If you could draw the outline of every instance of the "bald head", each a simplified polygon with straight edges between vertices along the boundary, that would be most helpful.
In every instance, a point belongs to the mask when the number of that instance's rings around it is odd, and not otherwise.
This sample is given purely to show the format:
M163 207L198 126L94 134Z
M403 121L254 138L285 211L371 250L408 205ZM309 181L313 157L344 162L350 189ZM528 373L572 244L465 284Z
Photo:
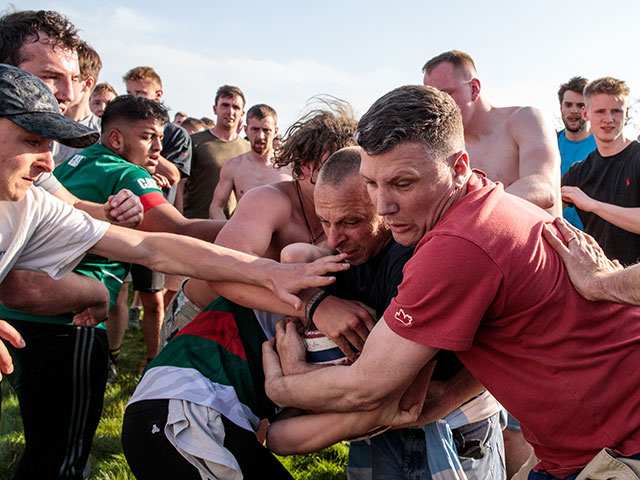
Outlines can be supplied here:
M331 155L322 166L319 172L316 184L316 188L321 185L336 188L343 184L347 180L355 178L362 182L359 172L361 160L360 152L362 148L355 146L340 149Z

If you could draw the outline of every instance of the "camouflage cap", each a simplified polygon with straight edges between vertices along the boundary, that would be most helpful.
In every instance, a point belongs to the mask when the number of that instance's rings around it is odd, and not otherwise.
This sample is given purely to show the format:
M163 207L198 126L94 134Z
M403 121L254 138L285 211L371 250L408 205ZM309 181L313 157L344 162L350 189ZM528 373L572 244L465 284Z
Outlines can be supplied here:
M56 140L63 144L73 148L83 148L94 144L99 138L100 133L61 115L57 100L47 85L37 77L16 67L3 64L0 64L0 116L8 119L28 131L46 138Z

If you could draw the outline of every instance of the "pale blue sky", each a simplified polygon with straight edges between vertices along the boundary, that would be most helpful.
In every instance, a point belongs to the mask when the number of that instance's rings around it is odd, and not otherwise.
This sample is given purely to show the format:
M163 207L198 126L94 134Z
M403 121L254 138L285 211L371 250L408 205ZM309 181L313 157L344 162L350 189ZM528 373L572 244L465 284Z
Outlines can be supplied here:
M213 116L211 106L216 89L223 83L238 85L245 93L248 105L266 102L278 110L282 130L296 119L309 97L325 93L351 101L360 116L375 99L398 85L422 82L421 68L426 60L445 50L460 49L471 54L477 65L484 92L495 105L533 105L541 108L551 123L558 120L556 91L560 84L577 73L592 79L607 74L627 80L633 96L640 98L639 28L640 4L637 0L560 2L547 0L529 1L348 1L326 0L322 2L281 1L271 2L134 1L107 0L96 2L61 0L55 1L14 1L17 9L55 9L65 14L82 30L81 34L100 54L105 65L100 80L110 82L120 94L125 92L121 77L129 68L139 65L152 65L163 78L166 104L174 111L182 110L193 116Z

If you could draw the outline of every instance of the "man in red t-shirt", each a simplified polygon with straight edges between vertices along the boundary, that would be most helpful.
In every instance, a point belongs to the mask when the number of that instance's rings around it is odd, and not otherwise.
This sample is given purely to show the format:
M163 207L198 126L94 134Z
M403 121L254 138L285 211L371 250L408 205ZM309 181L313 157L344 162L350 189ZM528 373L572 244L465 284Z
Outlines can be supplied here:
M465 149L460 111L448 95L430 87L409 86L398 88L379 99L362 118L355 137L363 149L361 172L373 201L399 243L416 246L413 258L406 264L399 292L371 333L359 360L349 367L335 366L302 375L282 376L278 357L272 347L264 345L267 394L280 406L294 406L316 411L366 411L394 401L440 348L455 351L462 362L521 423L524 435L540 460L536 469L543 478L565 478L583 469L604 447L626 458L640 453L640 398L635 370L640 357L640 308L585 300L572 286L559 256L542 238L543 227L554 219L530 203L504 192L503 187L472 171ZM420 423L437 418L434 408L422 412ZM305 361L289 352L280 359L283 363ZM442 407L428 397L428 406ZM456 398L455 385L448 398Z

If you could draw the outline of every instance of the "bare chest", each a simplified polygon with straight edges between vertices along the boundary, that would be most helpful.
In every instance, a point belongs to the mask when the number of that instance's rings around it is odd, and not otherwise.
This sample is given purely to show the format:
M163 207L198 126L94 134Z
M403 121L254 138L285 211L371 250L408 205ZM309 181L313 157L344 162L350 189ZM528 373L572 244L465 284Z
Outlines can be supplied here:
M234 175L234 192L238 201L249 189L282 181L291 180L292 178L288 170L280 170L276 169L271 166L257 166L249 164L243 164Z

